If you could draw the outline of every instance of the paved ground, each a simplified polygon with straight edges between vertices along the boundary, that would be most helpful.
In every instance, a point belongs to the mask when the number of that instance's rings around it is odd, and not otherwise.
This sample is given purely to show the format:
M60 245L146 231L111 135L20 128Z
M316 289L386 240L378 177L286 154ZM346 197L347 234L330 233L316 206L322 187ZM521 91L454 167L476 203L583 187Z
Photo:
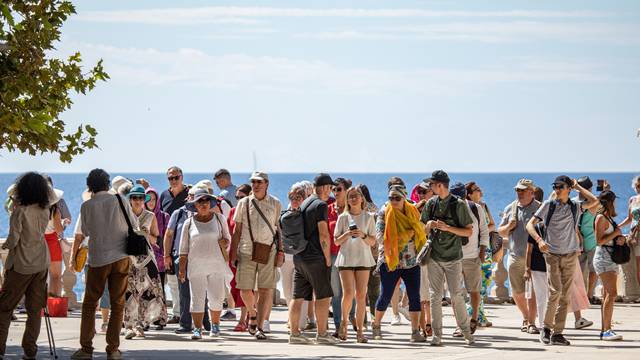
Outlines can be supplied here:
M477 330L475 345L467 346L461 341L450 337L454 322L450 307L445 308L445 335L443 347L431 347L426 344L413 345L408 342L409 334L409 325L397 326L383 325L385 339L381 341L371 341L367 344L356 344L353 334L348 341L336 346L320 346L288 345L285 323L287 317L286 308L275 308L272 317L272 333L269 341L259 343L246 333L241 334L230 332L235 323L227 322L222 323L223 335L220 339L193 341L186 335L176 335L172 331L148 332L146 339L124 340L121 336L121 348L126 359L208 359L212 358L252 360L263 359L402 359L436 357L444 359L486 358L495 359L566 359L568 355L573 359L601 359L605 356L617 359L637 359L640 352L640 304L617 304L614 315L616 330L626 338L623 342L605 343L598 340L599 308L594 307L584 312L584 316L596 322L594 326L585 330L575 330L571 327L565 334L573 342L570 347L544 346L539 343L536 336L519 332L520 321L515 307L511 305L489 305L488 310L494 324L493 328ZM52 322L59 358L66 359L78 346L80 315L75 313L68 318L53 318ZM20 314L19 320L11 324L8 341L7 358L20 358L22 351L19 346L24 324L25 316ZM38 359L49 359L47 337L43 324L39 345L41 350ZM105 337L98 335L95 340L96 359L105 359ZM569 323L573 325L573 316L569 315Z

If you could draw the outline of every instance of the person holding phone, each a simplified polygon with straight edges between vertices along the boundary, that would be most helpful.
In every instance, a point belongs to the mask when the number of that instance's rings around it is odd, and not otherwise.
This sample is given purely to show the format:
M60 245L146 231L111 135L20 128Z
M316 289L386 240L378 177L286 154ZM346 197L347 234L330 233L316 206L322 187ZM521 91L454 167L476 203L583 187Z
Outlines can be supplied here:
M370 250L375 241L375 216L365 210L366 203L362 193L358 188L352 187L346 191L347 202L344 212L339 215L334 233L335 243L340 246L335 264L338 269L343 290L342 301L342 317L337 335L343 341L347 339L347 333L348 315L351 309L354 295L356 299L356 312L357 342L366 344L367 340L363 333L366 304L367 287L370 270L376 265Z

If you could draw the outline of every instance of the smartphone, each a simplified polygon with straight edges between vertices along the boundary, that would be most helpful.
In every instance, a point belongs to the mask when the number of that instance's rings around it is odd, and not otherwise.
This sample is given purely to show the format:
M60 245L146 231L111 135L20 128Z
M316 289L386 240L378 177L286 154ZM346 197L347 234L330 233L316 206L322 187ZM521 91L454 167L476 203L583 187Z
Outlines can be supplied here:
M603 179L599 179L598 178L597 183L596 191L601 192L605 189L604 188L605 180Z
M349 226L349 230L352 231L357 230L358 228L356 224L354 223L355 224L350 224Z

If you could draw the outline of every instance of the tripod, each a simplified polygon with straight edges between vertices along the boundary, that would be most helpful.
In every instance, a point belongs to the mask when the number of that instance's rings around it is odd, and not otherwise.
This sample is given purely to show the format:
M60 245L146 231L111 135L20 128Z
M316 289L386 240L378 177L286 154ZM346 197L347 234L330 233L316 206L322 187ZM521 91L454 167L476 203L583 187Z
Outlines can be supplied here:
M50 355L51 355L55 358L53 359L58 359L57 353L56 350L55 341L53 333L52 328L50 317L47 306L46 305L43 309L44 313L45 323L47 334L49 345Z

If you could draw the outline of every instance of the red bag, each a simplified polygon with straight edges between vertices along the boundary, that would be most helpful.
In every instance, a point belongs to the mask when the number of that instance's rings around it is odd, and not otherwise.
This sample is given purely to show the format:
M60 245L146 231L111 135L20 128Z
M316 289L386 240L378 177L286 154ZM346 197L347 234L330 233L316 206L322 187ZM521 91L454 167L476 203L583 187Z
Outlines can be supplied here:
M68 297L49 297L47 300L47 306L50 317L68 317Z

